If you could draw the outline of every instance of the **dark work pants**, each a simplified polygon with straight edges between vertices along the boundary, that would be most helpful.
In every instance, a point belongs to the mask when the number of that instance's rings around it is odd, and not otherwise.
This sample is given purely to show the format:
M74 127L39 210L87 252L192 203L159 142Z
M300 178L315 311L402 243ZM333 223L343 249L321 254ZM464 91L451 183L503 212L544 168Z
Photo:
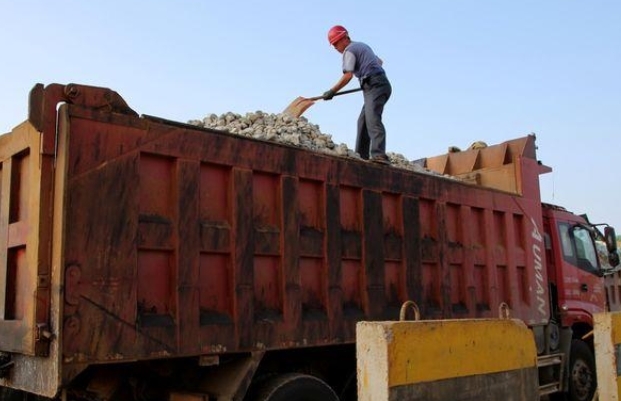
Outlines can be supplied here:
M386 134L384 125L382 121L382 115L384 106L390 97L392 90L391 85L386 76L383 74L370 77L364 80L362 84L364 100L364 104L358 120L357 129L356 152L364 159L385 154L386 142Z

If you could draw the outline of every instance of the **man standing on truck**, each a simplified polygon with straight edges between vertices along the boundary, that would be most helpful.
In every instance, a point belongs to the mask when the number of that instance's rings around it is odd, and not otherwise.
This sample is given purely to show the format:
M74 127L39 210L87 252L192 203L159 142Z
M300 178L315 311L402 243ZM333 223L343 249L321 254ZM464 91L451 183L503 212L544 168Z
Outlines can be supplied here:
M343 61L342 66L343 74L337 83L323 94L323 100L330 100L341 89L348 84L354 75L359 79L364 97L364 104L357 125L356 151L364 159L383 164L389 164L389 160L385 152L386 142L386 135L382 117L384 106L390 97L392 90L391 85L382 66L383 62L373 51L369 46L361 42L351 41L347 30L342 25L335 25L328 32L328 41L338 52L343 54Z

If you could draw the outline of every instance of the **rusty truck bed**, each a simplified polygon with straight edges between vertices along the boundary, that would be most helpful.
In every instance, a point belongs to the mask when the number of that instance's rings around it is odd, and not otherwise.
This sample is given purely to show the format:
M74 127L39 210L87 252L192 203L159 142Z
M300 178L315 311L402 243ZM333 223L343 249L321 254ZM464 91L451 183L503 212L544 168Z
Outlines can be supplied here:
M326 155L290 146L250 139L134 113L117 94L104 88L53 85L34 87L28 120L0 138L2 193L0 207L3 276L1 283L0 350L14 355L13 385L41 394L53 394L59 383L68 381L89 364L353 342L358 320L398 320L400 306L409 299L418 303L423 319L497 316L499 303L507 302L513 315L532 325L544 324L549 317L542 264L541 216L538 176L544 169L536 160L533 135L493 146L427 159L428 168L462 179L415 172ZM27 374L48 372L43 384L28 383ZM56 114L57 102L65 102Z

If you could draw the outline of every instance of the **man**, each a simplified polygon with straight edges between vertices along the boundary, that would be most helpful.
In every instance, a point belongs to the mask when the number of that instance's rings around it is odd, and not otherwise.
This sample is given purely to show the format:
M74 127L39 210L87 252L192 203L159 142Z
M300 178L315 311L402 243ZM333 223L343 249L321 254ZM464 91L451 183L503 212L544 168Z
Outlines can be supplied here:
M343 54L343 74L337 83L322 95L324 100L330 100L341 89L349 83L353 76L357 77L363 90L364 104L358 120L357 129L356 151L364 159L383 164L390 164L385 152L386 144L385 128L382 122L382 115L385 104L390 97L392 89L389 81L382 66L382 61L369 46L361 42L356 42L351 40L347 31L343 26L337 25L328 30L328 41L338 52Z

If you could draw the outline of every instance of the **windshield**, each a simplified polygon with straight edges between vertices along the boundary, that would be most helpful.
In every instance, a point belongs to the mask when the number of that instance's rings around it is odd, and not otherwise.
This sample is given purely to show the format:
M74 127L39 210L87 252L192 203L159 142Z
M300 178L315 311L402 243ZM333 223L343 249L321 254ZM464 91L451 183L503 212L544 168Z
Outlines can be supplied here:
M563 256L565 260L581 269L591 273L598 273L600 265L598 259L598 251L596 249L590 233L586 228L579 226L575 226L565 223L559 223L559 230L563 252Z

